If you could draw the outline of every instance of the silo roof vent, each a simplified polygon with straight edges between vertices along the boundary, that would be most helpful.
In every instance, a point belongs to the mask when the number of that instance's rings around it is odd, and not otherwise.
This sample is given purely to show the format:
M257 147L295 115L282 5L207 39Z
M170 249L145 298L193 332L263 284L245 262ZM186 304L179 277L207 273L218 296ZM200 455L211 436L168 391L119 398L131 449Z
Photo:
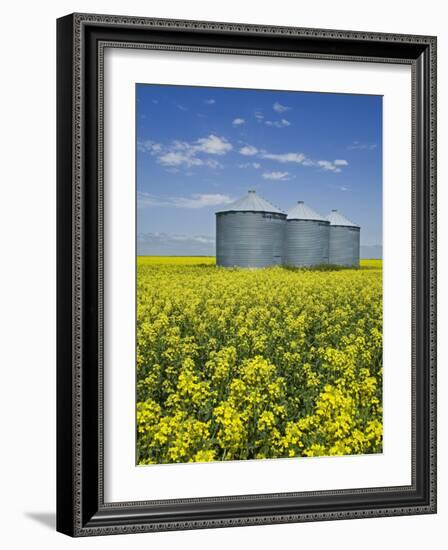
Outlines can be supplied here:
M324 221L328 221L321 215L305 204L304 201L298 201L296 205L292 209L288 211L287 220L303 220Z
M358 227L360 226L356 224L347 219L346 217L341 214L335 209L333 209L330 214L325 218L329 221L330 221L330 225L340 226L353 227Z

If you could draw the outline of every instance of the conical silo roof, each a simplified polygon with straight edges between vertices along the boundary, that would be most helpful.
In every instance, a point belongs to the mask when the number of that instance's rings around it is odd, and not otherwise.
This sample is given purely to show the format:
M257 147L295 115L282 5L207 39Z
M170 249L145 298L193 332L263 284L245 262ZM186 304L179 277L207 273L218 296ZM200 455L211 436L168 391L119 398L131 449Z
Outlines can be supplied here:
M331 212L326 218L329 222L330 220L330 225L335 226L357 227L361 227L360 226L354 223L349 220L335 209L331 211Z
M301 220L324 221L329 221L319 214L307 205L302 201L298 201L296 205L292 209L288 211L287 220Z
M249 190L247 194L231 204L227 205L216 213L229 212L236 212L240 211L276 213L281 214L285 214L283 211L273 205L268 201L257 194L255 190Z

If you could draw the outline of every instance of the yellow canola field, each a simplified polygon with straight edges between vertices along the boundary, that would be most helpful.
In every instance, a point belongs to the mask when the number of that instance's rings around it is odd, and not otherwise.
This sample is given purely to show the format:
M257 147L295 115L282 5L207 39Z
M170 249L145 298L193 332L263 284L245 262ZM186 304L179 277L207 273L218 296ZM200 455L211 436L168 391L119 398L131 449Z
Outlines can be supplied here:
M359 270L293 270L276 267L256 270L216 268L214 258L139 257L137 268L137 460L141 464L377 453L382 451L382 265L380 260L364 260Z

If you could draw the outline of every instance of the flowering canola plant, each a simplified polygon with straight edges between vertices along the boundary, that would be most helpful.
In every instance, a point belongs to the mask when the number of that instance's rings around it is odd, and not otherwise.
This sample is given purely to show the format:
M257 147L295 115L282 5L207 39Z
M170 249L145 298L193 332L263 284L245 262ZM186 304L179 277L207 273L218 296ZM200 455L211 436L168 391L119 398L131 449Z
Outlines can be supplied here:
M277 267L253 270L220 268L214 265L214 258L180 258L138 257L137 282L137 464L170 463L380 453L382 449L382 274L381 260L362 261L360 269L326 270L294 270Z

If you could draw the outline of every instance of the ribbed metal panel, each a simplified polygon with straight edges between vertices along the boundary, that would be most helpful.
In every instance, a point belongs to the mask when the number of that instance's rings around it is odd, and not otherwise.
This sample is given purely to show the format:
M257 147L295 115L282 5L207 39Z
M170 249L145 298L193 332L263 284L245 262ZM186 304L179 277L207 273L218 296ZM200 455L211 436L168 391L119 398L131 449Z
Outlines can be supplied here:
M329 263L349 267L359 267L360 253L360 227L349 220L336 210L334 210L326 217L330 222L329 255Z
M216 261L218 266L231 267L265 267L277 265L281 265L283 260L283 248L286 214L279 213L239 211L230 211L216 213Z
M360 249L360 227L336 226L330 225L329 242L329 263L337 265L359 267Z
M329 259L329 229L330 225L328 221L304 220L288 219L286 223L285 237L284 264L289 266L304 267L314 266L328 263Z

